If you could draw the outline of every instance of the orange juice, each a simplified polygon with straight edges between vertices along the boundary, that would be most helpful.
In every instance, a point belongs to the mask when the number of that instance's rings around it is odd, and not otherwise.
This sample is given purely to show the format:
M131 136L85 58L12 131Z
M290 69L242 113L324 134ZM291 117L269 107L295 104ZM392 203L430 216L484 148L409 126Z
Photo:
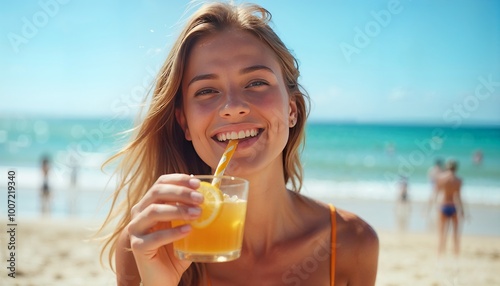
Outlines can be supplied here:
M193 227L190 234L184 238L174 242L175 253L179 258L200 261L212 262L219 261L227 261L235 259L240 256L241 245L243 238L243 229L245 225L245 218L247 203L245 200L240 200L232 201L227 199L221 202L219 213L213 222L205 227L199 228ZM172 221L172 226L177 226L189 223L188 221Z

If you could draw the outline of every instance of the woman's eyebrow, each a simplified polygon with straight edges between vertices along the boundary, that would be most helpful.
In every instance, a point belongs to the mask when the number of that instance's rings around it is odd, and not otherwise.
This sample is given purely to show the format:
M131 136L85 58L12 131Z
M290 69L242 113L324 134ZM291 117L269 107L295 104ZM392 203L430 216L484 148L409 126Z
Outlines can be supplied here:
M264 65L253 65L255 66L251 66L241 69L239 73L240 74L244 74L251 73L251 72L263 70L274 74L274 71L270 68ZM202 74L194 77L190 80L187 86L189 87L192 84L197 81L206 80L216 79L219 77L215 74Z
M264 65L255 65L253 66L247 67L240 70L240 74L244 74L249 73L256 71L262 70L270 72L274 74L274 71L270 68Z
M204 80L209 80L218 78L219 77L215 74L202 74L194 77L190 80L187 86L189 87L191 84L197 81Z

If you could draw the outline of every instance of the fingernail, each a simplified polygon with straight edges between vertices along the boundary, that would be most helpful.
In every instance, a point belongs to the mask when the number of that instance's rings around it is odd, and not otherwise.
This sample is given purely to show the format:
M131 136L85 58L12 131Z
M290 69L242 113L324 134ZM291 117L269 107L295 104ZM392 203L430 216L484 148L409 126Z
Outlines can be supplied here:
M197 215L201 214L201 209L196 207L189 207L188 210L188 214L191 215Z
M192 200L197 203L202 203L204 199L203 195L201 193L197 192L191 192L191 194L190 195Z
M186 233L190 231L191 231L191 225L187 224L188 225L184 225L179 228L179 229L182 233Z
M189 184L191 187L196 189L197 188L200 186L200 180L196 178L190 178L189 180Z

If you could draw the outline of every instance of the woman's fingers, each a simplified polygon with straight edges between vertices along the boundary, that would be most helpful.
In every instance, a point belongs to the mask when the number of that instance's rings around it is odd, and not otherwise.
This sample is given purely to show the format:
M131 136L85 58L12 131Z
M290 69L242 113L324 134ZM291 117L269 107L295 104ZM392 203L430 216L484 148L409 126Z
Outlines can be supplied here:
M159 248L181 238L187 234L191 229L191 225L184 225L172 228L170 222L176 220L190 221L199 217L201 213L201 209L198 205L203 202L203 198L202 194L196 191L200 184L199 180L184 174L170 174L161 176L138 203L133 207L131 212L132 218L127 228L130 239L132 250L147 255L155 255Z
M143 253L146 257L150 256L151 259L156 253L157 249L173 241L180 239L189 233L191 229L190 225L186 224L174 228L164 229L140 236L131 235L130 239L131 247L134 252Z
M137 236L140 236L149 232L151 228L162 222L166 222L174 220L184 220L189 221L198 218L201 213L201 208L196 206L184 205L155 204L151 204L142 211L134 216L129 225L129 234Z
M199 182L200 181L189 175L176 173L177 174L168 174L162 175L157 179L156 183L167 183L180 185L184 185L188 186L191 182ZM197 185L192 187L196 188L200 185L197 183Z
M183 174L170 174L161 176L153 186L149 190L139 203L132 208L132 215L142 212L148 206L155 203L177 203L189 205L196 205L203 202L203 195L196 191L200 184L199 180Z
M151 188L141 201L142 204L146 206L153 203L162 202L168 203L173 202L185 204L199 204L203 202L203 198L202 194L195 189L183 186L176 185L170 184L154 184Z

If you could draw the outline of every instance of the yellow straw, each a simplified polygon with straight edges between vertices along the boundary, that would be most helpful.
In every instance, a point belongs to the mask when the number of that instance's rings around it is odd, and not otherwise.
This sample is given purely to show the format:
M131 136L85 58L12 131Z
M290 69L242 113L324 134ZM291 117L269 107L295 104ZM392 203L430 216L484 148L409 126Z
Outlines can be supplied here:
M230 140L221 158L217 167L214 175L215 177L212 182L213 187L214 186L219 187L220 183L220 177L223 175L228 164L235 151L238 144L238 140Z

